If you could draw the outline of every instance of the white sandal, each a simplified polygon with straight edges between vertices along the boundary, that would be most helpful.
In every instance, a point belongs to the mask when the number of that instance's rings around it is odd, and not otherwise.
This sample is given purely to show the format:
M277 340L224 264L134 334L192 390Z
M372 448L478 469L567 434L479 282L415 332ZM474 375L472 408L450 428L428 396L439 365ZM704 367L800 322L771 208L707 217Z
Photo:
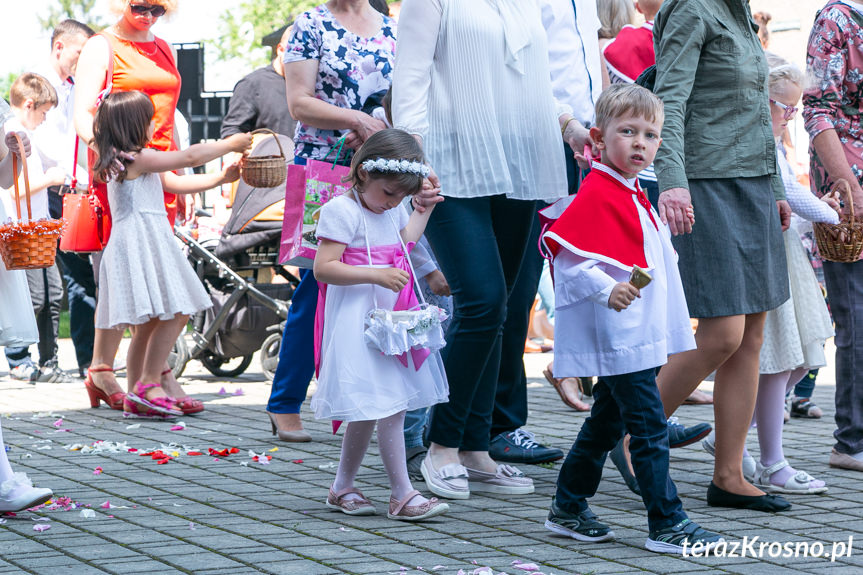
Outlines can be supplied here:
M788 461L784 459L766 468L756 461L756 469L754 485L768 493L799 494L817 494L827 492L828 490L827 486L815 487L811 487L811 482L817 481L806 472L799 470L787 480L784 486L778 486L771 483L770 478L773 474L786 467L790 467Z

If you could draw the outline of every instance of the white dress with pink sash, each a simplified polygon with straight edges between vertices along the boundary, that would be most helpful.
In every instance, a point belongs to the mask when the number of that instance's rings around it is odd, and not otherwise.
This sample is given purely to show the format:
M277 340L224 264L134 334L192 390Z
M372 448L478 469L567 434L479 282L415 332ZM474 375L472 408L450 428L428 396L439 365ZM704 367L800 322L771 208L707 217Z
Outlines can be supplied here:
M365 317L375 307L392 309L415 304L412 280L400 294L372 284L341 286L320 284L321 290L316 318L316 362L318 366L318 387L311 403L316 418L346 421L377 420L402 411L431 406L448 400L448 386L443 365L438 352L420 353L415 350L402 356L388 356L369 346L364 339ZM409 217L402 205L378 215L361 207L348 193L328 202L321 210L316 233L318 237L345 244L346 248L341 260L351 265L369 267L369 255L366 248L366 229L371 253L373 267L399 267L411 273L399 236Z

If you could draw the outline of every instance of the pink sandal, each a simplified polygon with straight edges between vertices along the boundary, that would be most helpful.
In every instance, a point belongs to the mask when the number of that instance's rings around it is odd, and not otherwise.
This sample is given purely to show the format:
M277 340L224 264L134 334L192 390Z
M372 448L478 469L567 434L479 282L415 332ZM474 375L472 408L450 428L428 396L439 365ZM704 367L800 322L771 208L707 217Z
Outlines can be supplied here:
M387 517L391 519L405 521L422 521L440 514L446 513L449 509L449 504L440 501L434 497L418 505L406 505L410 500L416 496L421 495L420 491L414 490L403 497L400 501L391 496Z
M376 511L372 503L357 488L347 488L335 493L330 487L326 503L327 508L338 510L345 514L354 516L365 515L374 515ZM345 496L352 493L357 494L360 498L352 498L346 499Z
M173 418L184 414L176 406L176 401L170 397L158 397L151 399L145 399L146 392L154 388L160 388L159 383L152 382L146 384L139 381L133 386L133 390L127 393L123 402L124 417L159 418L164 419Z
M182 398L175 398L176 408L182 411L183 415L189 415L199 413L205 410L203 402L190 396L186 396ZM159 374L163 377L173 371L171 369L167 369Z

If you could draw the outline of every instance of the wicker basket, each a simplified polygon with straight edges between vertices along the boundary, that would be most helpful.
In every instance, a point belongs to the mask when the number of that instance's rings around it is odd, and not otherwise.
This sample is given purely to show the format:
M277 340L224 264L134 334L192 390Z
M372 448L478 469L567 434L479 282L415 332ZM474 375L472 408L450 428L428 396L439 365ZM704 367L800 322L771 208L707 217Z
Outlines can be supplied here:
M277 135L269 129L259 129L252 132L252 134L261 133L268 133L272 135L279 148L279 155L257 156L248 156L243 159L241 166L241 178L250 186L256 188L271 188L282 185L286 181L287 169L286 160L282 146Z
M830 193L837 193L841 188L848 200L850 216L843 216L839 224L815 223L813 225L817 247L822 258L831 262L850 263L857 261L863 249L863 222L856 220L853 200L849 184L843 179L836 182L831 188Z
M54 265L58 240L62 231L63 224L62 220L45 219L36 221L32 221L31 197L26 159L22 153L23 170L28 221L21 221L20 194L17 176L14 183L15 201L18 221L0 225L0 254L7 270L36 269L46 268ZM13 154L13 171L18 174L18 156ZM24 150L24 145L16 132L19 150Z

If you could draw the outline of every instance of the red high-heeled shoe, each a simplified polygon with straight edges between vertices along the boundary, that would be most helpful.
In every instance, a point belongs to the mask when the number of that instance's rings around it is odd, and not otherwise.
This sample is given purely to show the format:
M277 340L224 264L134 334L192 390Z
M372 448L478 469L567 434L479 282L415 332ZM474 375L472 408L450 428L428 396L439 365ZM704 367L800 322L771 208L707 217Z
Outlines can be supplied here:
M98 408L101 401L108 405L111 409L123 411L123 401L126 395L121 391L115 392L109 396L108 394L96 386L92 378L92 373L107 372L114 372L113 368L106 367L100 368L88 368L87 372L87 376L84 382L90 401L92 408Z

